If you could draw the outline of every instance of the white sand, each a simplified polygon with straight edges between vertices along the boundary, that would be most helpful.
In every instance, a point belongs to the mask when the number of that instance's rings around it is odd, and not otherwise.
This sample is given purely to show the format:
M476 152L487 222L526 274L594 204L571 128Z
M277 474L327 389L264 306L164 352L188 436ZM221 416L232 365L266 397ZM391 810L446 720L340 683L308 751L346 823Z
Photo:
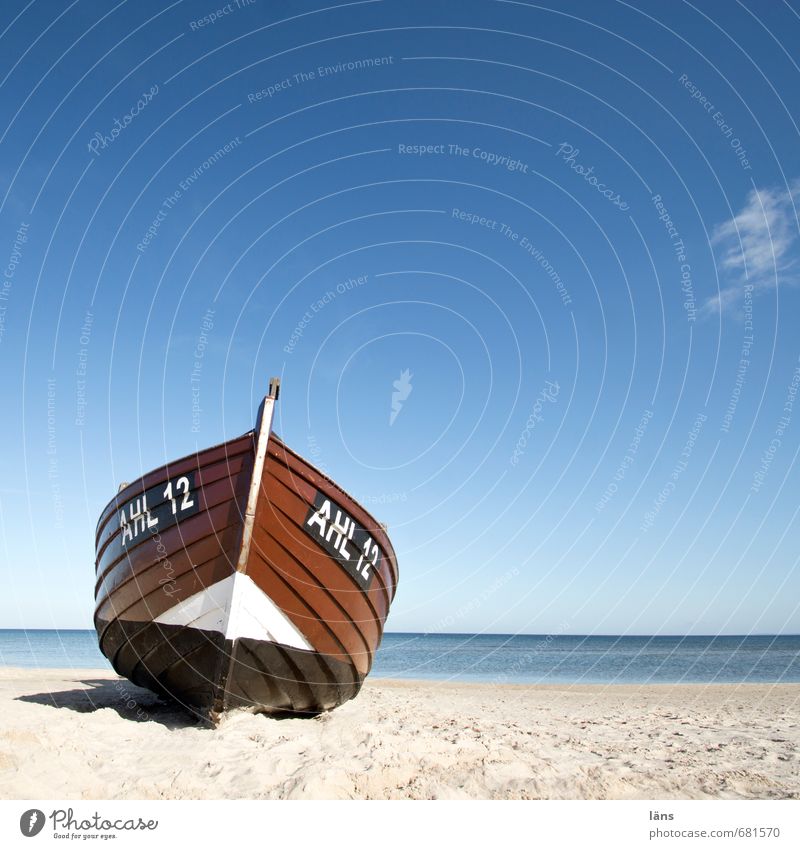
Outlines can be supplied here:
M274 719L242 713L230 714L215 731L200 726L178 710L104 671L0 669L0 798L630 798L800 798L800 685L500 686L369 680L358 699L315 719Z

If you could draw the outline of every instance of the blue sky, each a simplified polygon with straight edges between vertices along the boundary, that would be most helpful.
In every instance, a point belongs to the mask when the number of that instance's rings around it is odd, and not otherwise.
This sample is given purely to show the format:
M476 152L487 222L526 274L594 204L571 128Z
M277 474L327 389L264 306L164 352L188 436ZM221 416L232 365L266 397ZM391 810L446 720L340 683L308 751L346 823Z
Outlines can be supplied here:
M365 503L390 529L402 573L389 630L560 633L795 633L800 631L797 558L800 346L797 329L800 70L790 50L800 31L798 4L705 3L463 2L248 3L10 2L0 21L0 235L0 357L3 391L0 550L2 627L91 627L94 521L119 484L166 461L249 430L271 373L284 378L275 430Z

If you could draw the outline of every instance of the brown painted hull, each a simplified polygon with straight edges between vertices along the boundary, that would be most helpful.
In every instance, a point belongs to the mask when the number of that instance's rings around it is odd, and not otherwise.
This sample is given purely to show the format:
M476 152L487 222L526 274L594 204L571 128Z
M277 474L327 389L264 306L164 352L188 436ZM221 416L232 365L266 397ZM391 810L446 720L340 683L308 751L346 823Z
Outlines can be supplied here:
M259 437L259 430L160 468L122 490L100 515L96 541L96 627L101 650L120 674L205 716L214 716L231 707L241 707L270 712L315 713L330 709L355 696L372 665L397 584L396 557L383 527L337 485L272 435Z

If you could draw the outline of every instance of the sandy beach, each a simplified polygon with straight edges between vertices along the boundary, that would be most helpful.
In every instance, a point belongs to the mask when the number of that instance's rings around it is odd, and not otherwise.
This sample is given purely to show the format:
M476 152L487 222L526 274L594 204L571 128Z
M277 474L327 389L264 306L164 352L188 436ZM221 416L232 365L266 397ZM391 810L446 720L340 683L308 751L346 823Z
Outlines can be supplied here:
M228 715L217 729L207 729L174 707L106 671L3 669L0 674L3 721L0 727L0 798L149 798L488 798L533 799L800 798L800 685L552 685L520 686L369 680L356 700L315 719L274 719L242 713Z

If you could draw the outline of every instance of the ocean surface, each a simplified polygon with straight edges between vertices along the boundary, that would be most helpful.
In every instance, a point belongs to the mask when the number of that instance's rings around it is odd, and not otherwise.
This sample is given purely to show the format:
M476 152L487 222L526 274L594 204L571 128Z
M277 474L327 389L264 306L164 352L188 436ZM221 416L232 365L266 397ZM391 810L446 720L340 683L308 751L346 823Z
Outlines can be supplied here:
M371 677L469 681L496 683L674 683L800 682L800 636L747 636L699 637L490 635L387 633L375 660ZM0 665L22 667L111 668L98 650L94 631L0 630Z

